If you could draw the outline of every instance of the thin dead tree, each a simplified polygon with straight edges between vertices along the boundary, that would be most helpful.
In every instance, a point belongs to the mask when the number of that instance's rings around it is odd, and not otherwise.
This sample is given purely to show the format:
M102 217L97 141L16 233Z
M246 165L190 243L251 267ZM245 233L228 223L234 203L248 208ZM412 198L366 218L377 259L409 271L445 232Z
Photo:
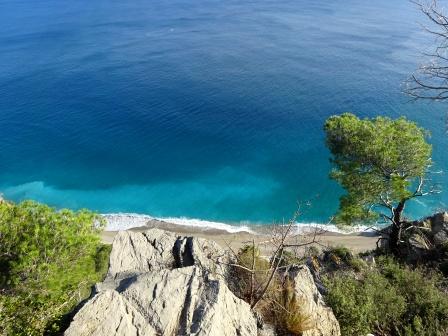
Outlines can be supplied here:
M404 92L415 99L422 99L440 101L448 98L448 17L443 9L436 0L431 2L413 1L424 15L429 23L422 26L424 30L435 38L435 46L432 51L423 53L427 60L427 62L419 67L415 73L411 75L409 79L405 82Z
M293 249L302 249L308 246L315 245L325 246L319 242L319 238L326 230L316 226L305 233L297 231L297 218L301 215L300 207L288 222L279 224L272 225L269 230L269 239L256 243L254 238L246 248L250 256L250 260L241 260L241 254L235 251L229 243L225 243L238 262L227 265L234 267L244 274L249 276L249 292L245 297L252 309L255 309L261 300L265 300L266 294L273 285L275 279L281 269L290 265L285 265L285 251ZM265 268L257 268L257 258L259 258L260 245L269 246L272 250ZM261 278L256 276L263 273Z

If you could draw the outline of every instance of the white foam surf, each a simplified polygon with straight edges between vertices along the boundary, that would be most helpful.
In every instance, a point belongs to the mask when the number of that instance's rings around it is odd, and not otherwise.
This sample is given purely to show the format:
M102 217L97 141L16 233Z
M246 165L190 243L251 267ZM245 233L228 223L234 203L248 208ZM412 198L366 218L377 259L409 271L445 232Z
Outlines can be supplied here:
M340 227L342 226L337 226L333 224L309 223L297 223L297 229L298 233L310 233L316 230L320 230L334 233L343 234L366 233L375 233L379 228L375 226L360 225L348 226Z
M183 217L153 217L148 215L125 213L118 213L116 214L104 214L103 216L106 220L106 231L117 231L126 230L132 228L145 226L150 220L155 220L181 226L193 227L203 229L215 229L225 231L231 233L246 232L253 233L253 230L246 225L232 225L223 223Z
M150 221L155 220L181 226L193 227L198 229L207 230L219 230L231 233L245 232L252 233L257 233L257 228L265 226L258 223L251 224L246 222L243 224L234 224L234 225L218 222L182 217L153 217L148 215L128 213L116 213L114 214L104 214L103 216L106 220L106 231L120 231L138 227L143 227ZM374 232L375 228L361 225L345 228L341 228L331 224L311 223L297 223L297 233L307 233L319 230L342 234L350 234L362 232Z

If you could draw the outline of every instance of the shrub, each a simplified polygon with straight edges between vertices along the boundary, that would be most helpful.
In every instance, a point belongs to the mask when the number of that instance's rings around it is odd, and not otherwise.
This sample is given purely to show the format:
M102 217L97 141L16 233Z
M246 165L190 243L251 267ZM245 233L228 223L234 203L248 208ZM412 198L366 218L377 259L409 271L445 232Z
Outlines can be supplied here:
M269 261L262 257L260 253L260 249L256 246L250 245L246 245L239 250L238 255L238 264L248 269L254 269L254 286L253 290L266 282L268 277L268 271L270 267ZM238 281L237 295L248 302L251 302L251 285L252 279L250 273L244 269L236 268L236 277Z
M315 257L319 256L320 252L319 248L318 248L315 246L312 245L305 248L305 257Z
M353 259L353 255L351 251L346 247L340 246L336 246L338 247L333 247L329 249L327 253L331 256L335 256L338 260L341 260L347 263L348 262L352 259Z
M99 233L104 223L97 215L85 210L74 212L67 210L57 211L45 205L28 201L16 205L5 202L0 203L0 263L2 270L0 281L0 334L11 335L41 335L45 332L50 333L58 331L63 323L63 316L72 310L78 303L89 295L91 286L102 278L107 267L109 248L100 243Z
M280 333L291 335L300 335L305 331L314 328L315 324L314 317L307 310L302 299L296 296L292 283L287 277L283 282L279 274L275 274L270 285L264 295L263 299L257 307L257 311L260 313L264 320L273 324ZM251 294L251 290L255 290L263 287L267 284L270 273L271 263L260 255L260 251L257 246L247 245L240 249L238 253L238 257L239 265L249 269L254 269L254 274L252 279L251 273L246 270L241 268L237 268L237 276L239 287L236 293L250 304L252 299ZM288 251L283 251L283 257L280 266L285 266L299 262L299 258L295 254ZM272 263L277 263L279 259L275 259Z
M363 260L360 258L354 257L348 261L348 264L354 271L359 272L360 272L367 268L367 263Z
M282 259L280 260L279 267L285 267L287 266L300 264L302 261L302 259L297 256L294 252L284 249L282 255ZM276 264L279 260L279 257L277 256L274 261Z
M338 272L328 277L325 282L329 291L327 299L340 323L343 335L357 335L375 332L380 335L412 335L431 336L446 335L448 331L448 294L437 287L440 283L440 277L436 274L432 274L422 269L412 269L400 265L391 258L381 257L378 261L378 267L373 270L364 270L361 279L356 279L350 274Z

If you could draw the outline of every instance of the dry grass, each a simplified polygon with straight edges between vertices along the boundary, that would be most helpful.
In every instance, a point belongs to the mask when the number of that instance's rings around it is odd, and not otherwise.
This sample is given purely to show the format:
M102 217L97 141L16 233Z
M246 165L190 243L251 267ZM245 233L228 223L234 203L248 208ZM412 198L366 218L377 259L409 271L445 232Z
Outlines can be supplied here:
M304 299L296 294L292 281L287 278L277 288L277 298L272 300L274 304L274 310L271 306L271 312L274 312L275 323L280 334L287 335L302 335L302 333L308 330L316 328L316 322L314 317Z

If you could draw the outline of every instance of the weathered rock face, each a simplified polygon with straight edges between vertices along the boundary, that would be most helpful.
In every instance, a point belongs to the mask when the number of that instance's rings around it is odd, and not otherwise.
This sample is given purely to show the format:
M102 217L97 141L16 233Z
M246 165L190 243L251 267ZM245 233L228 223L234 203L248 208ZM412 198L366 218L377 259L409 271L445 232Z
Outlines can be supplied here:
M442 245L448 243L448 212L443 212L445 213L440 213L435 215L431 217L431 229L433 236L434 243L437 245Z
M427 260L436 260L440 257L440 253L448 246L448 212L441 212L417 221L409 222L405 222L403 226L401 238L402 242L400 248L400 252L401 256L406 258L408 262L421 262ZM380 247L388 250L387 239L383 239ZM382 230L385 237L390 236L390 227L389 227Z
M108 290L98 294L81 309L75 317L69 328L64 334L68 336L89 335L114 335L145 336L156 335L156 331L149 325L143 315L136 309L123 297L117 292L113 290Z
M115 239L111 253L109 272L104 282L97 285L97 293L75 316L65 335L70 336L96 335L100 336L127 335L212 335L218 336L245 335L257 335L256 320L251 311L249 305L235 296L226 286L227 269L223 266L232 258L220 249L216 243L196 238L180 238L171 233L156 229L152 229L141 233L126 231L120 232Z
M144 232L121 231L116 237L114 241L110 257L110 264L107 278L111 278L116 279L130 277L134 275L150 272L163 269L171 269L185 267L195 265L199 266L204 272L213 273L224 278L228 276L227 267L223 266L231 258L230 254L225 252L214 242L199 238L187 237L179 237L172 233L158 229L151 229Z
M184 268L147 273L124 280L114 289L106 289L98 293L93 299L82 308L67 331L66 335L178 335L255 335L257 327L249 306L233 295L222 280L204 280L202 270L196 266L190 266Z
M85 336L89 335L110 336L196 335L201 336L275 336L275 328L267 325L257 325L257 320L247 303L236 297L229 288L230 271L226 265L234 261L232 255L222 250L216 243L202 239L187 237L179 237L174 234L157 229L153 229L143 232L122 231L115 237L111 253L107 278L96 286L96 293L76 314L70 326L65 332L65 336ZM340 336L339 325L332 312L324 303L307 266L295 266L290 268L288 275L294 283L296 293L316 320L316 329L305 331L304 336Z
M315 328L308 330L303 333L303 336L340 336L340 326L331 308L326 305L316 285L310 270L307 266L303 265L301 266L293 266L289 268L288 273L289 278L293 281L296 295L306 307L306 311L312 316L314 320Z
M411 261L431 257L436 257L442 246L448 243L448 215L447 211L442 213L438 213L426 218L421 221L412 222L414 229L409 231L412 233L408 240L410 249L407 252L408 257Z

